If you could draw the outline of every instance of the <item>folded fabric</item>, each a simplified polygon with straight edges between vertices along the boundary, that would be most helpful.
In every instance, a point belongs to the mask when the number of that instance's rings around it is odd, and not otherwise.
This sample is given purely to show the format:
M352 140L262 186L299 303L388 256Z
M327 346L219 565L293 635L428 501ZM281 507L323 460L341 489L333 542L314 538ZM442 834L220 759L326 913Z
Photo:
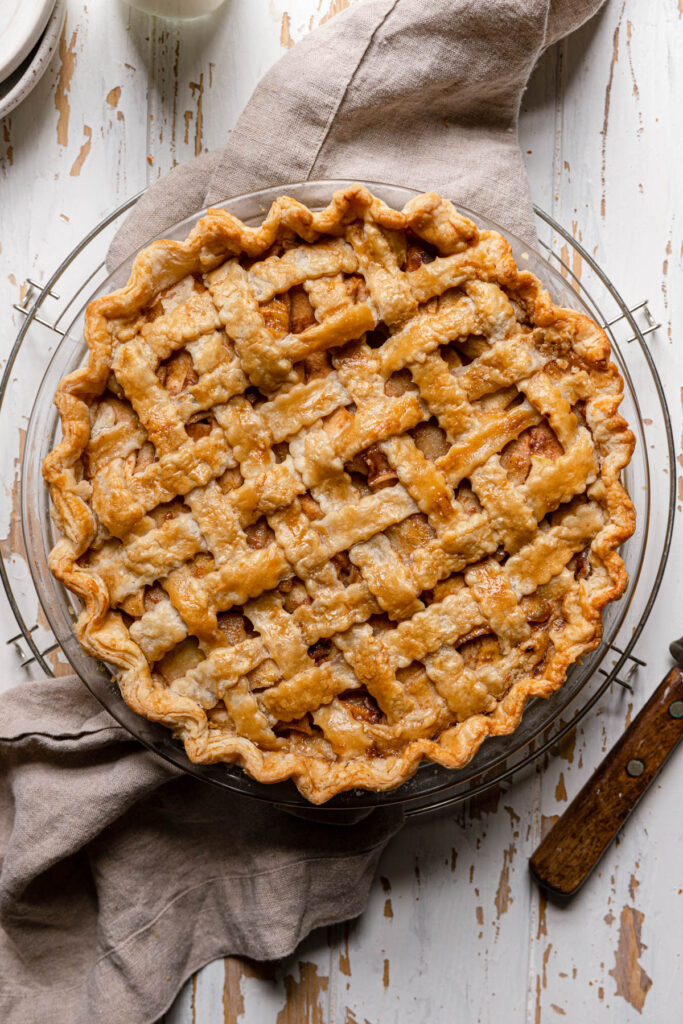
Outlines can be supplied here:
M376 810L358 824L342 828L289 816L268 804L246 799L185 776L141 747L105 712L75 676L22 684L0 697L0 1017L9 1024L33 1024L37 1021L114 1024L154 1021L167 1008L185 979L204 963L228 953L266 960L288 954L311 929L361 913L381 849L403 823L400 810ZM520 100L531 69L544 47L579 25L601 5L594 0L364 0L292 49L263 79L224 148L177 169L146 192L115 238L107 262L113 268L150 238L206 205L255 189L310 178L357 178L438 190L533 241L533 216L516 131Z
M208 961L234 953L262 960L288 954L311 929L358 915L362 911L380 852L402 823L401 811L377 810L356 826L342 827L292 817L269 804L241 797L184 775L144 749L126 733L73 676L17 686L2 696L0 723L0 847L3 859L0 881L0 1018L8 1024L50 1022L131 1024L155 1020L172 1001L184 979Z
M544 49L581 25L601 7L602 0L414 0L364 0L304 39L281 59L261 81L224 146L170 172L147 191L118 232L109 251L108 266L113 269L142 244L197 211L231 197L270 186L312 179L346 178L383 182L437 192L486 216L533 245L536 238L531 200L517 133L519 108L531 71Z

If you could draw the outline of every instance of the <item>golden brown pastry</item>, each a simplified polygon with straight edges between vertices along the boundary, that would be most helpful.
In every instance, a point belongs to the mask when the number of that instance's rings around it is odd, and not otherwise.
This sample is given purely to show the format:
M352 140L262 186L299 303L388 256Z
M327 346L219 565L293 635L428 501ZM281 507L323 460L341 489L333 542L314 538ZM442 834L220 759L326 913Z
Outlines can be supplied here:
M453 769L465 765L487 736L512 733L530 696L547 696L563 684L568 667L601 641L603 606L623 594L627 577L617 548L634 530L634 509L619 479L635 441L618 409L623 387L603 331L583 314L556 307L533 274L517 269L508 242L496 232L482 230L433 192L417 197L395 212L357 184L335 194L329 207L316 213L286 197L276 200L260 228L250 228L223 210L210 210L184 242L159 240L137 255L127 287L92 302L85 315L89 362L62 381L55 396L65 435L43 464L62 538L51 553L51 570L85 604L76 629L84 650L115 667L123 698L135 711L172 729L194 762L235 761L262 783L290 778L316 804L354 786L383 791L406 781L424 758Z

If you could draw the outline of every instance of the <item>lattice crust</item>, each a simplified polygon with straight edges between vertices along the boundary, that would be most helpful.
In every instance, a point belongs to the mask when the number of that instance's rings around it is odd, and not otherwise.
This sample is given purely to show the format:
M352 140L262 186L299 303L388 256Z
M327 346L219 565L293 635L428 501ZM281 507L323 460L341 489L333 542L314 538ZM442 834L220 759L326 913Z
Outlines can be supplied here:
M56 396L64 437L43 465L62 537L51 554L52 571L85 602L76 630L85 650L116 667L123 697L138 713L172 728L194 762L236 761L263 783L291 779L316 804L352 786L384 791L405 781L424 758L451 768L463 767L487 736L513 732L530 696L546 697L562 684L568 667L601 640L603 606L623 593L627 576L616 549L634 530L634 511L619 478L635 442L618 410L623 386L603 331L581 314L556 307L533 274L517 270L509 244L497 232L481 231L436 194L421 195L396 212L357 185L335 193L330 207L315 213L289 198L278 199L259 228L249 228L223 210L210 210L184 242L158 241L137 255L127 287L92 302L85 316L89 363L61 381Z

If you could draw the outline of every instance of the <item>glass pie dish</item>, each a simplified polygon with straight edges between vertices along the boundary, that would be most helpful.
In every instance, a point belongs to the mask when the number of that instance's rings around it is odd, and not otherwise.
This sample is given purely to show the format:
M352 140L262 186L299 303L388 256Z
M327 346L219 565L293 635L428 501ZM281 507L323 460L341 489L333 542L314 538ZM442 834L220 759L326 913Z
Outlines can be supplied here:
M627 658L651 606L668 549L671 513L670 493L665 498L652 466L647 431L656 412L670 460L670 430L656 370L634 323L635 344L620 346L612 336L613 353L626 385L621 410L636 436L636 450L623 481L636 507L637 531L620 549L630 578L623 598L607 606L604 613L604 638L600 647L571 668L563 688L546 701L534 700L527 708L520 726L512 735L487 741L468 766L455 772L425 764L403 787L383 793L355 790L337 796L324 806L323 813L356 810L394 803L425 807L460 799L494 783L542 751L591 706ZM19 482L22 533L25 556L44 616L64 655L89 689L122 725L149 748L191 774L243 794L293 808L311 807L290 782L266 786L251 779L237 766L228 764L198 765L190 762L181 746L166 729L138 716L126 706L108 668L85 654L74 634L74 621L79 611L77 599L60 585L48 569L48 555L57 538L50 518L49 499L40 471L43 458L59 438L59 422L52 400L59 379L82 363L86 349L82 336L83 313L89 301L126 283L130 267L129 260L108 276L102 265L81 279L58 320L61 339L52 353L29 414ZM460 208L481 227L501 230L511 242L518 266L531 270L547 287L556 303L578 309L600 322L605 320L583 285L579 293L548 262L479 213ZM259 224L276 195L287 194L313 208L325 206L334 190L346 182L307 182L256 192L221 204L248 224ZM399 187L368 183L371 190L391 206L401 208L416 192ZM204 210L162 232L164 237L184 239ZM18 342L31 345L31 318L37 331L39 324L35 306ZM80 264L84 252L98 235L92 234L78 253ZM605 285L619 306L620 301L611 286ZM647 395L648 413L640 409ZM59 270L73 271L70 263Z

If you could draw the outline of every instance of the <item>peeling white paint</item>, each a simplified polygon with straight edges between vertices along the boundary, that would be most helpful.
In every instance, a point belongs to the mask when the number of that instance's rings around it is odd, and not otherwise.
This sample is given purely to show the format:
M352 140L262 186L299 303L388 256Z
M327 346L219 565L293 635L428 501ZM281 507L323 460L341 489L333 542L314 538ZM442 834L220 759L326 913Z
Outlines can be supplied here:
M166 1024L260 1024L264 1021L392 1024L407 1021L532 1024L560 1019L606 1024L669 1020L683 987L679 942L683 897L679 856L683 835L671 765L573 905L563 910L545 904L529 881L526 863L545 823L567 805L589 773L623 729L631 703L617 694L583 722L574 744L548 760L543 774L533 769L469 809L461 807L409 825L384 856L367 911L358 922L318 932L274 972L219 962L205 968L186 986L165 1018ZM213 19L180 27L133 11L122 4L70 5L65 40L76 38L68 95L68 136L59 143L54 99L60 58L29 99L0 125L0 302L9 311L25 274L42 279L105 212L171 167L223 142L260 77L285 49L281 36L285 13L290 37L297 42L335 7L329 0L255 0L225 4ZM683 291L680 287L683 220L677 176L683 157L679 120L683 23L674 3L611 0L598 18L542 59L525 97L520 136L535 201L577 232L633 302L648 296L668 328L653 343L668 389L677 438L681 438ZM618 993L614 976L623 907L638 924L639 967L651 981L641 1012ZM632 701L634 714L669 663L665 651L676 625L669 614L652 617L638 651L649 663ZM681 586L671 564L658 607L678 607ZM621 17L619 53L613 67L607 135L601 136L615 32ZM0 675L18 681L14 654L0 643ZM85 125L92 126L91 147L77 177L69 175L82 147ZM602 141L605 145L605 214L601 216ZM7 492L0 487L0 521L8 522ZM0 339L0 364L9 353L11 329ZM8 612L2 604L2 632L12 628Z

